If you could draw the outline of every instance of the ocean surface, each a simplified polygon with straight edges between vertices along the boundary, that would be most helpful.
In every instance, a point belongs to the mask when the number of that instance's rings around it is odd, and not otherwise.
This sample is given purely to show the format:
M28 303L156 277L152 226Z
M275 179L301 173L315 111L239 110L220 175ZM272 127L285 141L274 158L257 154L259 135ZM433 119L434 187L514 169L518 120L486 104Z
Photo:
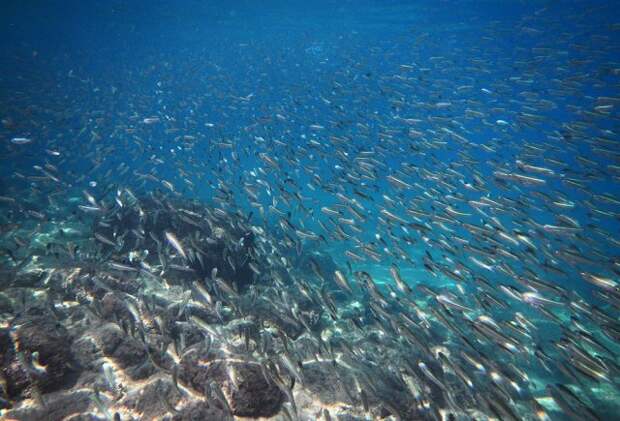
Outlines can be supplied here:
M614 420L620 415L620 4L612 1L156 1L10 1L0 8L0 418L10 420L538 420Z

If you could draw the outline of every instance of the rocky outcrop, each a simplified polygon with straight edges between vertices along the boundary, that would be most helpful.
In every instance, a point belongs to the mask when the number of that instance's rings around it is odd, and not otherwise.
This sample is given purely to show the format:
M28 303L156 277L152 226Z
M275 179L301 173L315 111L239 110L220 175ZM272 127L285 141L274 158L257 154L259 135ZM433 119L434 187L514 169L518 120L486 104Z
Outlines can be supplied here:
M226 396L227 402L235 416L254 417L266 417L274 415L279 411L284 399L284 395L281 391L272 381L265 378L259 364L251 362L221 359L210 359L205 355L198 352L191 352L186 355L181 363L180 377L183 382L204 395L211 395L210 385L213 381L219 385Z

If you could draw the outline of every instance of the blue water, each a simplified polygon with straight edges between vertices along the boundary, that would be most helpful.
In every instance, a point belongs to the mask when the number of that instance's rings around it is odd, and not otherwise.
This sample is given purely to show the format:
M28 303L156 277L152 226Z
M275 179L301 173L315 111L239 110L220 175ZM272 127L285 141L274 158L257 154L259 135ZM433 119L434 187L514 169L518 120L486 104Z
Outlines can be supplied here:
M584 272L618 282L620 274L620 124L620 8L610 1L394 1L142 2L4 1L0 18L0 196L17 199L20 209L9 206L0 221L29 227L59 224L85 200L83 190L110 204L117 189L129 188L139 196L158 190L173 198L195 199L220 208L222 195L254 225L295 237L295 230L320 235L322 240L298 239L304 251L328 254L352 279L354 271L368 271L379 286L395 288L389 269L395 263L410 286L426 285L456 293L461 284L463 301L475 308L473 297L482 290L475 278L487 280L501 297L500 285L519 285L517 278L535 276L567 293L560 317L569 325L571 316L583 317L589 329L615 352L602 388L586 379L587 398L600 404L607 420L618 407L618 345L602 334L596 321L572 310L569 303L583 300L618 319L618 287L602 288L584 280ZM529 360L540 383L530 389L538 397L545 395L543 384L573 383L555 372L544 372ZM542 184L498 180L497 171L542 179ZM537 320L536 306L512 301L511 308ZM563 330L554 325L549 336L539 332L534 340L543 343L559 339ZM322 207L339 208L342 218L355 220L353 226L322 213ZM47 162L61 182L36 179ZM469 202L487 199L503 204L476 209ZM488 229L492 237L475 235L466 224ZM460 284L439 269L455 272L468 281ZM45 221L33 221L27 210L45 213ZM536 247L530 250L516 235L525 234ZM409 184L405 189L394 185L389 174ZM385 209L408 223L386 220ZM365 244L378 254L376 261L362 250ZM544 225L575 229L559 234ZM32 140L23 146L10 140L16 137ZM549 409L557 419L563 419L558 407ZM493 267L489 270L475 263L471 257ZM539 169L524 170L517 160ZM499 232L508 233L514 240L496 237ZM339 226L349 238L335 234ZM363 257L353 260L347 251ZM295 229L282 228L285 220Z

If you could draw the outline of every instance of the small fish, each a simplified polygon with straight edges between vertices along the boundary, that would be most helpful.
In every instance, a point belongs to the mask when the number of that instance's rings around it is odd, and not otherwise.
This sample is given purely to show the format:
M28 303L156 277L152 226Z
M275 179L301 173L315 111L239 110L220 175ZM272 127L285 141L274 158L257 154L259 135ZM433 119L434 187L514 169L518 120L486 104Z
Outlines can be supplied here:
M403 293L408 295L412 293L413 291L407 284L406 282L401 279L399 268L394 265L393 264L390 268L390 272L392 276L392 277L396 283L398 289Z
M187 260L187 256L181 244L173 233L167 231L164 233L167 240L178 253L186 260Z
M353 290L348 280L344 274L341 271L337 270L334 273L334 279L338 286L344 290L351 294L353 294Z
M32 139L23 137L15 137L10 140L11 142L12 143L18 145L23 145L28 144L32 142Z

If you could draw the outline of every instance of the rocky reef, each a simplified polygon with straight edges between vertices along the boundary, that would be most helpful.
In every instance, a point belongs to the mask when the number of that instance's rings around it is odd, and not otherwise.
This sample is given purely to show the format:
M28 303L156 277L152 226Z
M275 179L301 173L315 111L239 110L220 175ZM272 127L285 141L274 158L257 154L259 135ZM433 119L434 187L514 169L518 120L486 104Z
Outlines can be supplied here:
M0 296L3 325L0 331L0 370L3 386L1 404L6 419L29 420L164 419L177 420L250 418L273 419L314 419L332 414L340 419L363 419L371 413L378 417L412 413L398 382L384 384L390 408L360 388L365 376L389 376L389 371L363 371L350 367L347 358L334 351L337 344L361 339L361 332L346 332L347 321L336 321L319 298L318 291L353 317L363 318L330 277L337 265L316 246L301 251L291 248L288 255L273 254L280 236L267 233L265 227L253 226L241 215L187 201L168 200L152 195L139 199L128 195L117 205L68 223L47 226L49 230L32 239L29 253L24 253L22 263L5 268ZM302 277L316 278L322 287L298 279Z

